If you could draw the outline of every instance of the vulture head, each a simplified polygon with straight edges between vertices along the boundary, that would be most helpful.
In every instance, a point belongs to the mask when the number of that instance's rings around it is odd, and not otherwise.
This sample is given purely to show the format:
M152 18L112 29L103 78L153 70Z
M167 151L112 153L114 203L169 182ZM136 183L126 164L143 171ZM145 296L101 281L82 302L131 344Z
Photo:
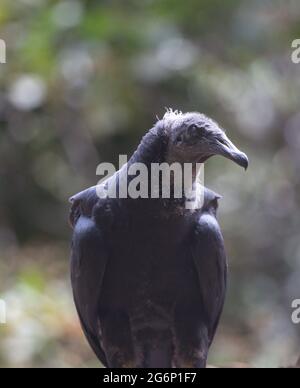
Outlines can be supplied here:
M213 120L203 114L195 112L187 113L183 113L169 109L162 119L164 128L168 135L168 162L198 163L202 163L214 155L220 155L231 160L240 166L246 169L248 168L248 159L245 153L241 152L226 135L224 130Z

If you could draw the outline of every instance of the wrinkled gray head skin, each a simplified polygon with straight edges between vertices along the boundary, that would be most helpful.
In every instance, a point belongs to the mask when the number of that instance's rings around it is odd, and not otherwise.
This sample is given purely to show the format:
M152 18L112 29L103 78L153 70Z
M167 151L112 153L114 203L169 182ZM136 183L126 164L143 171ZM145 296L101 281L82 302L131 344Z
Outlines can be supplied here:
M248 168L248 159L245 153L241 152L229 139L222 128L213 120L203 114L195 112L183 113L168 109L162 120L165 129L168 133L169 137L168 154L168 162L194 163L192 162L202 163L214 155L220 155L235 162L240 166L246 169Z

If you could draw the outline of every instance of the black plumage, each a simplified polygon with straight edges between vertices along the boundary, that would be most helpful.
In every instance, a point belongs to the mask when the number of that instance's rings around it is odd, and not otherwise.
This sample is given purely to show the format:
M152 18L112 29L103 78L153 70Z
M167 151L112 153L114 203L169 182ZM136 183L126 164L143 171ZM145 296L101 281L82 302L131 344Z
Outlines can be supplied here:
M88 341L99 359L107 367L205 367L209 348L215 335L225 298L227 267L223 239L216 217L219 195L205 188L204 202L201 208L185 209L186 198L131 199L111 198L99 199L95 186L72 197L70 220L74 229L71 260L71 275L74 298L81 324ZM154 162L203 162L215 154L222 155L247 168L248 158L234 146L215 122L203 115L196 113L181 114L169 111L144 138L127 165L138 162L149 166ZM119 180L126 169L116 174Z

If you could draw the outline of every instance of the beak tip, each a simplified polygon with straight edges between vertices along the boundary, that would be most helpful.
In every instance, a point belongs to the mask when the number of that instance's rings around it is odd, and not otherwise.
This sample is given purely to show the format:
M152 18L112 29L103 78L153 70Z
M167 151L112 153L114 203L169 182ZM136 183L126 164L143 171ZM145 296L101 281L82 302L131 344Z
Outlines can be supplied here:
M243 160L242 165L244 167L245 171L247 171L249 166L249 160L246 154L243 154L242 159Z
M249 161L248 157L245 153L241 151L229 140L223 132L223 142L219 141L218 144L217 151L215 154L221 155L228 159L229 159L247 171L247 170L249 166Z
M242 152L237 152L239 153L234 153L232 160L246 171L248 171L247 170L249 166L249 160L246 154Z

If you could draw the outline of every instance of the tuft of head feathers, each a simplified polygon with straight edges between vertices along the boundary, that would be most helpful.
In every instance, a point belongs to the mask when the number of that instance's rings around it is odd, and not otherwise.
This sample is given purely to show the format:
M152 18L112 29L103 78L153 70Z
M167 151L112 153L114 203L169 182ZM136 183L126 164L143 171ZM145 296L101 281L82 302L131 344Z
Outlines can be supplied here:
M163 117L164 120L176 119L182 116L183 116L183 112L178 110L174 110L171 108L166 108L166 112Z

